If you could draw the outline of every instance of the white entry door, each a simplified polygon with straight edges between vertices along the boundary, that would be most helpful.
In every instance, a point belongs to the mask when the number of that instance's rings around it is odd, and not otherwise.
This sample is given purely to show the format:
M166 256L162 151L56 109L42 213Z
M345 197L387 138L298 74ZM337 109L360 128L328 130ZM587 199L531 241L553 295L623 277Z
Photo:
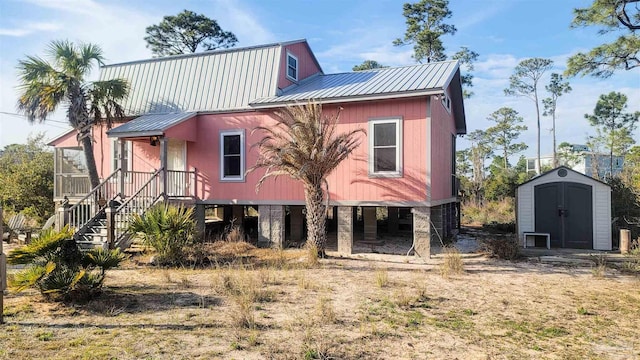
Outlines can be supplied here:
M168 178L167 185L167 195L172 196L185 196L188 188L188 179L185 172L186 170L186 141L173 139L169 139L167 150L167 174Z

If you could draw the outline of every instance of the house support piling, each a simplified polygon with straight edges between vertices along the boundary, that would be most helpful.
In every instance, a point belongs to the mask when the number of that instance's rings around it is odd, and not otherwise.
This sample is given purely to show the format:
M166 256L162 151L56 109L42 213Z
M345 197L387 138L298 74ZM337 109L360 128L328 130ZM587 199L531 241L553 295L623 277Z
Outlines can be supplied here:
M364 224L364 241L373 241L377 240L377 226L376 207L363 207L362 209Z
M337 232L338 252L349 255L352 254L353 248L353 211L352 207L346 207L342 206L338 207L337 220Z
M391 234L396 234L399 230L399 208L397 207L389 207L387 208L388 214L387 218L388 224L388 232Z
M425 260L430 259L430 249L431 233L430 208L426 207L415 207L413 210L413 237L414 249L416 256Z
M293 205L289 207L290 215L290 233L291 241L296 242L301 242L303 237L304 220L303 211L304 206L293 206Z
M259 217L258 222L258 230L259 234L258 240L259 244L268 244L272 247L277 248L281 248L284 246L285 230L285 210L283 205L260 205L258 208Z

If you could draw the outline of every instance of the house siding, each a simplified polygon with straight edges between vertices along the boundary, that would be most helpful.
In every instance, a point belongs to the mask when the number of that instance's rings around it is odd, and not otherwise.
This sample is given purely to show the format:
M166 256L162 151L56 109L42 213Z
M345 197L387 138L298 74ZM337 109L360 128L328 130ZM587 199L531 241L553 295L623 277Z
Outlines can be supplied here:
M368 172L369 166L368 162L369 150L366 135L361 133L361 143L348 159L343 162L328 178L331 203L358 202L372 202L423 203L427 200L424 185L426 178L426 155L424 149L426 126L426 100L418 99L350 104L343 104L337 132L344 132L360 129L367 131L369 119L384 117L401 117L403 121L403 176L399 178L370 178ZM247 168L256 163L258 155L256 148L250 146L261 139L261 133L251 134L251 130L257 126L269 126L275 122L269 113L239 113L235 114L224 114L200 115L197 120L197 140L189 145L188 167L198 168L200 182L198 195L203 201L231 203L282 202L303 204L304 194L302 186L285 176L265 181L257 194L254 187L264 172L260 170L248 174L244 182L220 182L219 177L220 160L219 151L219 134L221 130L245 129L246 142L245 147ZM324 112L333 113L337 108L326 106Z
M286 74L287 66L286 60L287 52L289 52L298 59L298 82L321 71L318 66L306 43L300 42L283 46L282 48L279 71L278 88L283 89L295 83L287 78Z
M451 112L447 111L439 97L431 97L431 104L431 159L432 162L430 182L431 180L431 201L434 202L442 201L453 198L451 183L452 166L451 161L452 145L452 135L456 134L455 122L453 115L453 108Z

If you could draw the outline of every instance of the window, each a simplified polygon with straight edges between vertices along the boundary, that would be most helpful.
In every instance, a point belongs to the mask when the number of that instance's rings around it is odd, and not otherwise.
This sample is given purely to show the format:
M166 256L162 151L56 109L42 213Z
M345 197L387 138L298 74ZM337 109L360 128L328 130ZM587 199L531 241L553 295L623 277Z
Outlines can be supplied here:
M125 171L129 172L132 171L132 142L123 140L121 141L125 141L125 152L123 158L124 164L121 164L120 159L120 142L116 139L112 139L112 172L120 168Z
M442 103L446 110L449 112L451 111L451 103L450 98L446 95L448 94L444 93L441 98Z
M244 181L244 158L245 154L244 145L244 131L240 130L234 130L230 131L223 131L220 135L220 152L221 156L220 163L220 179L224 181Z
M401 162L402 146L402 126L401 118L395 118L391 119L380 119L370 120L369 125L369 173L373 176L379 176L398 177L402 175L402 166Z
M289 53L287 53L287 76L290 80L297 81L298 81L298 59L293 54Z

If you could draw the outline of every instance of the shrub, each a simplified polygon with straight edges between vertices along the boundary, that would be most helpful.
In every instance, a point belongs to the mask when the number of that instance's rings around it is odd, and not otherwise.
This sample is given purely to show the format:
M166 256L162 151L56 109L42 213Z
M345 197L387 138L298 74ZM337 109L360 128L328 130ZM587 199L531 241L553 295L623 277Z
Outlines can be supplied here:
M164 265L173 265L181 263L186 247L194 243L195 233L195 221L193 217L193 208L163 204L159 204L151 208L143 215L134 215L129 228L130 232L139 234L146 245L152 247L157 253L157 263Z
M507 260L514 260L518 258L519 254L519 245L517 240L514 235L507 235L509 236L504 236L484 239L480 242L484 252L489 256L500 259Z
M81 252L72 238L74 233L67 226L60 231L48 230L43 231L39 237L26 246L15 250L8 255L8 263L13 264L24 264L28 265L25 269L15 274L11 280L11 287L18 292L33 287L37 289L46 297L53 300L88 300L101 291L107 270L118 266L125 257L117 250L111 250L95 249L85 253Z

